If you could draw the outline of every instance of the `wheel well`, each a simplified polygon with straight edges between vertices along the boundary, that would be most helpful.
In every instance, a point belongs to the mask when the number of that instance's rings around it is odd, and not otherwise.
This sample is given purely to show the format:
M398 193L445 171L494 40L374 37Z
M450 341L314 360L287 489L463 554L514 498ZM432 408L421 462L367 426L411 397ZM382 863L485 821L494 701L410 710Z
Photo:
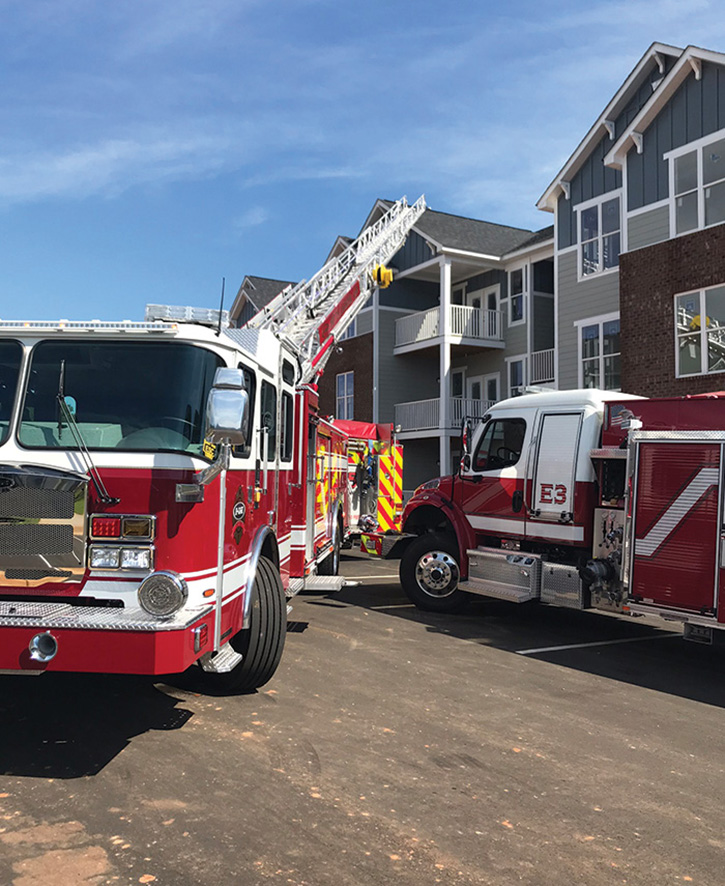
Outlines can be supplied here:
M410 515L406 521L403 531L407 533L422 534L426 532L431 532L451 534L455 536L455 530L450 520L439 508L429 505L425 505L415 509Z
M272 533L269 533L264 540L261 551L261 555L272 562L277 569L279 569L279 552L275 537Z

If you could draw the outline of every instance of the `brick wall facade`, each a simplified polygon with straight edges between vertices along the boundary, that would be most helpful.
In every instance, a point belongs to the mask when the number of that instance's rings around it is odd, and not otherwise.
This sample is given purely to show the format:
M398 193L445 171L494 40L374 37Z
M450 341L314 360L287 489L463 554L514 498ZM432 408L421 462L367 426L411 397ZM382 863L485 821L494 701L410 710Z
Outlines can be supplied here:
M725 390L725 372L676 379L674 295L725 283L725 224L670 240L620 256L621 377L622 391L651 397L680 395Z
M342 353L333 353L328 362L318 385L320 416L335 415L336 399L336 374L354 371L354 419L358 421L371 421L373 404L372 388L373 376L373 333L368 333L341 342Z

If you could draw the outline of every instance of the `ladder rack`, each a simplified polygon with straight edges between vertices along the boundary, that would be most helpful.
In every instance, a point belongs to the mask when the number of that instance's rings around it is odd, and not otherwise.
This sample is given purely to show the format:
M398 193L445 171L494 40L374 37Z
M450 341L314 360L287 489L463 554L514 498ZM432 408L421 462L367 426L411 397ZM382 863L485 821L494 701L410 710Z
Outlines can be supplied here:
M271 330L299 356L302 364L302 383L312 381L322 370L331 352L334 342L364 306L373 286L372 273L376 265L385 265L403 245L411 228L427 208L422 196L410 206L405 198L395 202L379 220L365 229L356 240L338 256L330 260L309 280L286 288L249 322L249 326Z

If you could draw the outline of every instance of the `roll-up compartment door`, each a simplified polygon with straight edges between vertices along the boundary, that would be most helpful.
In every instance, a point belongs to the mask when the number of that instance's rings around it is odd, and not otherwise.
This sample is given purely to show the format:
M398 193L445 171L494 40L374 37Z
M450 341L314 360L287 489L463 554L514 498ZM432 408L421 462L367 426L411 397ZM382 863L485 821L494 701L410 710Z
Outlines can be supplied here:
M581 412L544 414L541 419L534 484L531 507L533 518L550 521L560 521L570 519L574 509L574 499L576 468L581 428L582 416Z

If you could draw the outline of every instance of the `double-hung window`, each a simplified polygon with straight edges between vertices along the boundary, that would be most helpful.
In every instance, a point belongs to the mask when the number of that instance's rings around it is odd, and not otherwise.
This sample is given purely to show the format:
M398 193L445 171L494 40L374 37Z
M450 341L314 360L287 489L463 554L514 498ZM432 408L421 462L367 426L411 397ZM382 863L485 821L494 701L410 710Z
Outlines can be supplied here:
M614 315L582 321L579 325L580 385L584 388L597 388L607 390L619 390L621 386L620 373L620 321L618 316Z
M356 336L356 319L355 317L340 336L339 335L338 341L343 341L352 338Z
M336 418L346 420L353 420L354 416L354 372L350 371L336 375Z
M720 138L709 138L667 155L670 162L670 181L673 198L671 219L673 234L680 234L725 222L725 139L720 131Z
M619 258L621 246L621 226L620 197L607 195L596 202L579 209L579 261L580 277L582 278L617 268L619 264Z
M695 292L675 296L676 351L677 377L725 371L725 286L719 286Z
M509 326L511 326L525 322L525 303L528 279L528 266L523 266L509 272Z

